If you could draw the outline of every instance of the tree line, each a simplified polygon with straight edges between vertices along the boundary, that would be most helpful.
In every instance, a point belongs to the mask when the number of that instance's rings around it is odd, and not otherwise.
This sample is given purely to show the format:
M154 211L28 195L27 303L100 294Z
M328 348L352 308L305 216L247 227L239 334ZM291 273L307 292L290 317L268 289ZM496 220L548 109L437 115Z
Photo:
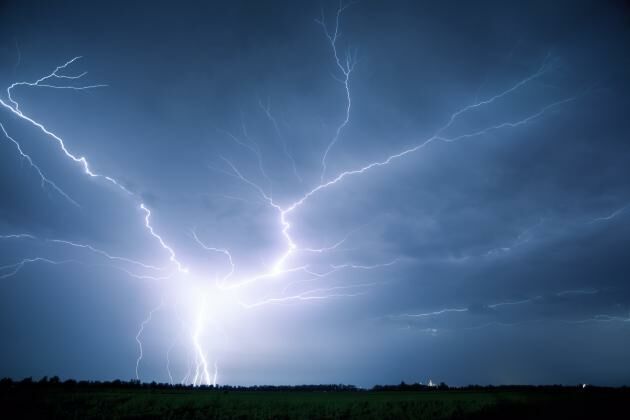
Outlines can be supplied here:
M573 386L557 385L471 385L456 387L449 386L444 382L431 386L419 383L406 384L404 381L396 385L376 385L370 388L361 388L354 385L338 384L302 385L261 385L245 386L223 385L203 385L175 384L154 382L142 382L138 380L87 381L70 379L62 380L57 376L49 377L45 376L38 380L28 377L21 380L14 380L10 378L4 378L0 380L0 390L5 390L9 388L53 388L57 387L63 389L127 389L213 391L236 392L241 391L314 392L383 392L406 391L454 391L509 390L561 390L571 388L586 388L581 384ZM587 389L609 389L611 388L588 386ZM620 389L626 389L625 385Z

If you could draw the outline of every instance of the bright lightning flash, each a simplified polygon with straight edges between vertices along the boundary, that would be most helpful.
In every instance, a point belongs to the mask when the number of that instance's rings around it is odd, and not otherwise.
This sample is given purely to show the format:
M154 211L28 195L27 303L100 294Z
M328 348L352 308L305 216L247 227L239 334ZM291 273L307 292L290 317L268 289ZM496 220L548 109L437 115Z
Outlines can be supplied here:
M428 138L418 140L414 146L357 168L345 170L331 177L327 176L327 163L344 130L350 123L352 100L350 81L357 62L356 53L341 51L339 46L341 17L351 4L340 3L331 26L323 16L316 22L321 26L332 51L338 81L342 84L345 98L344 112L331 139L327 143L321 159L320 183L312 187L288 203L281 203L273 198L271 178L265 170L260 148L249 139L244 123L241 131L246 141L227 133L232 140L255 156L266 187L245 176L231 160L222 157L226 169L219 171L236 179L252 190L277 216L277 224L269 226L284 241L284 247L269 267L252 275L242 276L237 265L237 257L229 250L198 233L194 228L191 232L192 240L204 251L224 258L225 268L214 277L196 271L192 265L181 262L175 250L158 231L159 220L139 197L114 178L94 172L86 157L73 154L68 148L65 141L33 116L26 113L15 98L16 88L36 88L84 90L105 87L101 84L77 85L87 73L67 74L80 57L73 58L46 75L32 82L15 82L6 89L6 98L0 98L0 106L18 120L39 130L45 138L56 143L62 156L80 167L85 175L103 180L115 186L128 197L137 211L133 215L143 226L147 234L164 253L166 258L165 265L146 264L130 258L115 256L95 246L62 239L43 240L49 244L87 251L106 259L110 264L124 264L148 271L167 271L170 266L173 272L159 278L152 274L135 274L159 279L166 297L140 322L136 339L139 351L136 363L136 377L141 380L144 352L142 337L149 332L158 313L167 312L170 318L178 320L180 330L172 339L172 345L165 353L167 358L166 369L171 382L175 381L172 357L174 348L188 348L189 363L178 381L195 385L215 385L218 377L218 354L210 350L209 341L216 351L224 337L221 327L224 320L239 312L274 304L301 303L359 296L384 282L348 283L320 285L323 278L334 279L334 274L347 270L379 270L401 262L402 258L373 262L349 261L324 268L308 263L293 264L297 256L311 256L335 252L348 240L349 234L326 246L314 247L298 240L292 235L293 221L298 216L300 208L307 205L311 197L342 186L346 178L367 176L378 168L384 168L423 149L435 142L453 143L483 136L492 132L521 128L541 118L550 111L572 101L574 97L559 99L525 116L456 135L448 135L449 130L463 116L481 107L488 107L542 77L553 68L547 61L537 71L490 98L464 106L445 119L446 123ZM20 143L0 124L3 134L39 176L42 186L49 186L73 205L81 206L44 174ZM274 128L285 157L290 163L297 178L302 182L293 157L273 115L269 103L259 105ZM0 267L0 280L15 275L27 264L38 262L61 264L71 261L58 261L38 256ZM262 296L255 287L271 280L285 282L281 295ZM0 237L13 240L36 239L31 234L14 234ZM431 313L410 316L431 316L447 312L464 312L467 308L453 308ZM241 292L254 290L259 299L252 301L243 297ZM115 265L124 271L128 268ZM303 288L314 283L312 288Z

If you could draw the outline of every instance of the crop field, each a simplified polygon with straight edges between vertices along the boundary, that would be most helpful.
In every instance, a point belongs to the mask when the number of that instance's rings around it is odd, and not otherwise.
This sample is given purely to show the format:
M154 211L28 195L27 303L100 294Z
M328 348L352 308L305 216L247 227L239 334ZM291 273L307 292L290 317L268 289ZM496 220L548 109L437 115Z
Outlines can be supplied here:
M11 419L31 418L52 419L445 419L498 419L627 418L630 389L602 389L554 388L453 390L403 391L282 391L195 389L132 388L64 386L21 386L17 384L1 387L2 418Z

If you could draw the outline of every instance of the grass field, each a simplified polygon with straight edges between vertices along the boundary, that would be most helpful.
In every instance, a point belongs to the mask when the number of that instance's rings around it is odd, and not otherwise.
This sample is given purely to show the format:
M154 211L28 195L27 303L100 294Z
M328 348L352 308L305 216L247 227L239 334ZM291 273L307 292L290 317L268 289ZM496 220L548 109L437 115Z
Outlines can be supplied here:
M630 389L581 389L573 388L514 390L499 389L430 391L392 391L388 392L356 391L323 392L319 391L236 391L179 389L132 389L64 387L11 386L0 389L1 417L7 419L33 418L48 419L254 419L489 419L540 419L587 418L592 419L611 418L626 419L630 412Z

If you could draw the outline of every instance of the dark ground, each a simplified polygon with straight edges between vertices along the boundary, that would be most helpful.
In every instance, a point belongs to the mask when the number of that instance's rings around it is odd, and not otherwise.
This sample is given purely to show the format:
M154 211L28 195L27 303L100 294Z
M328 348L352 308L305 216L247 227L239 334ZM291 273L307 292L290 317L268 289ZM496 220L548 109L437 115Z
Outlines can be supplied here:
M272 388L256 389L235 388L203 389L122 383L85 383L48 381L43 383L25 381L17 382L3 380L0 384L0 418L9 419L37 418L46 419L349 419L562 419L630 419L630 389L563 387L510 387L490 388L430 389L410 386L366 391L343 387Z

